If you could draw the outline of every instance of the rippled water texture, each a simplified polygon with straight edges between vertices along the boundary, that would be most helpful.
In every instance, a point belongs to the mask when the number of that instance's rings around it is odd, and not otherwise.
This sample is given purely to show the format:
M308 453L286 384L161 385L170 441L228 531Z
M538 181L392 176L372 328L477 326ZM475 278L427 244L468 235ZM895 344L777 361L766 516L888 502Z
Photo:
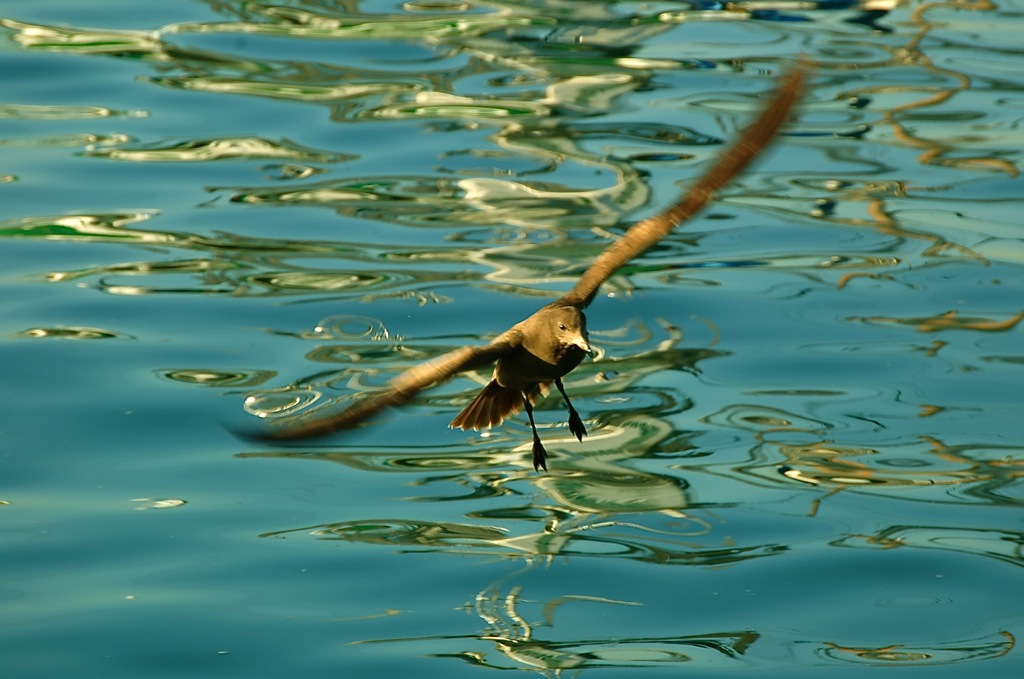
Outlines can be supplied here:
M1024 60L1022 0L957 2L471 2L185 1L159 3L10 0L0 7L0 369L6 394L0 420L0 649L4 677L490 676L489 667L553 676L843 676L877 667L916 668L918 677L1008 677L1020 674L1024 628L1024 324ZM596 354L565 380L591 435L579 444L567 430L563 403L552 395L536 407L551 473L533 473L525 418L481 434L446 428L487 374L461 376L350 434L284 445L242 441L230 432L341 405L419 361L489 338L568 289L587 264L631 223L668 205L758 110L779 75L802 52L819 64L798 115L777 144L706 212L614 276L587 312Z

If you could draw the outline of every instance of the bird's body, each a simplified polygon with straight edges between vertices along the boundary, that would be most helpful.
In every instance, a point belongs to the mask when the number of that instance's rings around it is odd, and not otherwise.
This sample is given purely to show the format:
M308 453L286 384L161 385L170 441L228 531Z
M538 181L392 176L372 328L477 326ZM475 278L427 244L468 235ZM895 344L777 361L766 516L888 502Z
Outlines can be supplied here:
M538 397L546 394L551 383L555 383L565 399L570 412L570 428L580 441L586 433L585 427L565 393L561 378L576 368L591 350L586 330L586 319L582 311L572 306L547 306L513 327L508 332L516 341L516 346L501 356L496 362L491 380L469 405L448 425L453 428L478 430L497 426L508 417L526 408L534 434L533 459L535 468L546 468L546 452L537 434L531 407Z
M742 132L739 139L721 155L704 176L692 188L664 212L633 225L624 235L602 252L569 292L499 335L487 345L462 347L412 368L395 377L383 390L363 396L341 412L321 418L304 418L276 427L263 437L273 439L300 439L355 427L384 408L408 403L416 394L463 371L495 364L491 381L449 425L454 428L479 429L495 426L522 409L527 410L533 433L533 462L535 469L546 468L546 455L533 419L532 404L553 382L568 406L570 431L581 441L587 430L565 392L561 378L577 367L590 350L583 310L592 302L601 284L614 274L617 269L661 240L676 226L695 215L712 199L714 193L740 172L765 148L788 117L802 90L808 67L803 61L790 71L775 95L755 121Z

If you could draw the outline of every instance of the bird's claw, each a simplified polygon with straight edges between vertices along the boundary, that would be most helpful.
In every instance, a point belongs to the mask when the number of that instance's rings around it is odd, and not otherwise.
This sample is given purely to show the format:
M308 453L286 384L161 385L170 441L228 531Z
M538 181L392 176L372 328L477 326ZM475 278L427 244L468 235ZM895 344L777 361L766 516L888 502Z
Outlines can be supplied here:
M548 471L546 464L547 453L542 443L539 438L535 438L533 442L532 457L533 455L533 465L536 472L543 468L544 472Z
M570 413L568 425L571 432L581 443L583 438L583 437L587 435L587 430L582 420L577 412L574 411Z

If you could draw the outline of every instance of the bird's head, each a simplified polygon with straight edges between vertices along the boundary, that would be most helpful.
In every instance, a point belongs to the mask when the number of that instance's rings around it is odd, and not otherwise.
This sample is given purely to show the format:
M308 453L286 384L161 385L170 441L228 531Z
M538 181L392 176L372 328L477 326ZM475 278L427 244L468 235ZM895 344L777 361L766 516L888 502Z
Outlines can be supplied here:
M586 326L586 319L583 313L575 307L545 307L524 322L524 344L530 352L552 363L559 363L564 359L574 360L576 364L587 354L591 352Z

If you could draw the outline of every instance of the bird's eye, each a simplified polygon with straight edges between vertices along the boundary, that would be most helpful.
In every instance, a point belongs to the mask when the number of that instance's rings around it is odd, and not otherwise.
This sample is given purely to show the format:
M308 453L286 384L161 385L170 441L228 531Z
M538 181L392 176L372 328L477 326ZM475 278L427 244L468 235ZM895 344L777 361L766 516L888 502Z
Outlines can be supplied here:
M563 331L566 330L566 327L564 323L560 323L559 325L559 329Z

